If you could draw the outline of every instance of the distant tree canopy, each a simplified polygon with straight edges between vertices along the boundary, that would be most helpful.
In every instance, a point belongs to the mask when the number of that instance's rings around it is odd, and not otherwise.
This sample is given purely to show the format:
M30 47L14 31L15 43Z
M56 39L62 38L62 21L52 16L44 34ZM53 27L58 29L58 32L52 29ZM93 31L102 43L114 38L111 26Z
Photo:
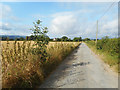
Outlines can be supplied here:
M16 41L21 41L26 40L22 37L14 38L4 37L0 37L2 41L7 41L7 40L11 41L18 40Z
M53 41L53 39L49 39L49 41Z
M4 41L5 40L7 40L7 37L2 37L1 39Z
M84 41L90 41L90 38L86 38L84 39L82 40Z
M20 41L26 40L22 37L19 38L15 38L15 40Z
M68 37L67 36L63 36L61 39L61 41L68 41Z
M60 38L56 38L56 41L61 41L61 39Z
M51 39L47 36L39 35L39 40L41 41L48 40L49 41L53 39ZM30 36L26 36L26 40L36 40L36 36L32 35Z
M54 41L72 41L77 42L82 41L82 37L76 37L72 40L73 39L66 37L68 36L64 36L61 38L55 38Z
M19 41L28 40L37 40L35 39L38 38L39 38L39 41L63 41L67 42L65 41L70 42L75 41L73 42L87 41L94 40L94 41L97 39L92 39L88 38L82 39L82 37L75 37L72 39L67 36L63 36L60 38L49 38L47 35L43 34L45 35L38 34L40 35L37 35L38 36L36 37L37 36L36 35L27 36L25 37L27 38L20 36L22 37L18 37L12 38L10 36L10 38L6 36L0 36L0 39L3 41L7 41L7 38L9 38L9 41L14 41L15 40ZM110 37L107 36L102 38L102 39L105 38L103 39L107 39ZM99 40L99 39L98 38L98 40Z
M68 41L72 41L70 37L68 40Z
M74 42L79 41L77 42L82 41L82 37L74 37L73 41L76 41Z

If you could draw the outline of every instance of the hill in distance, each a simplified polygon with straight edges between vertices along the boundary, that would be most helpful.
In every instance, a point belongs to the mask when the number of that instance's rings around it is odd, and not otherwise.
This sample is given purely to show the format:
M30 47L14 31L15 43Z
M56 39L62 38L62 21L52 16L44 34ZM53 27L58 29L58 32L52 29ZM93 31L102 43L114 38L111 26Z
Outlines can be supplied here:
M9 37L9 39L13 39L22 37L25 38L26 38L26 36L14 35L0 35L0 37Z

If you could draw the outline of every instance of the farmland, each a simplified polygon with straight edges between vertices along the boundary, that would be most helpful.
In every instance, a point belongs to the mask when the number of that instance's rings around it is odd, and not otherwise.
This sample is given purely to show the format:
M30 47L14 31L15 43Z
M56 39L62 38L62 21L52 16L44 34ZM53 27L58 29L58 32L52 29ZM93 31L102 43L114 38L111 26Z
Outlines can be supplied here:
M20 87L25 88L34 87L37 85L38 85L43 82L46 77L50 74L50 72L54 70L64 58L72 52L80 43L81 42L50 42L47 46L46 50L47 52L47 57L45 61L44 59L44 55L40 54L33 54L31 50L32 48L36 48L38 47L34 46L33 47L34 41L1 41L2 53L2 86L3 88L10 87ZM43 60L42 58L43 56Z

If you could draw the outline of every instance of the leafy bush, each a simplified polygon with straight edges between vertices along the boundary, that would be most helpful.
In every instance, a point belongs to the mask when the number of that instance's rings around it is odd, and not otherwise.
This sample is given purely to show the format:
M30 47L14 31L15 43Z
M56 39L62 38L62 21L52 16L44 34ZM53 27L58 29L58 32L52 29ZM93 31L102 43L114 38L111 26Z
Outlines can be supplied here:
M103 50L107 52L112 55L118 54L119 52L118 39L117 38L109 39L108 37L104 37L106 38L102 38L101 40L98 40L96 47L98 50Z
M120 64L120 51L119 53L120 47L120 38L108 38L107 36L97 41L97 44L95 44L95 41L89 41L85 42L87 43L89 47L93 48L93 50L95 50L98 54L102 56L102 60L103 59L105 63L109 64L111 66L115 66L116 71L118 71L118 64Z
M102 49L104 45L108 42L109 38L107 36L105 37L100 40L98 40L96 47L98 49Z
M33 35L34 39L32 39L36 42L33 44L34 48L31 48L32 53L35 55L41 54L40 55L39 59L40 57L40 60L45 61L47 56L46 47L46 46L48 43L48 38L47 40L48 36L47 38L46 33L49 31L47 29L49 28L45 27L43 28L41 24L41 22L39 19L37 22L33 22L34 26L31 30L33 31Z

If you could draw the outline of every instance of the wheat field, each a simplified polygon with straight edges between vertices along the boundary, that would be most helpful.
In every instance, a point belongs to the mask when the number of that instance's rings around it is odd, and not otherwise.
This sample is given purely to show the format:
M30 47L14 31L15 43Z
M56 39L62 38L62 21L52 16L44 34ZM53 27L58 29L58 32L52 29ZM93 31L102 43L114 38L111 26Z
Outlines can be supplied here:
M77 47L80 43L81 42L50 42L47 46L46 50L47 50L48 57L47 57L45 62L42 61L44 60L40 60L41 54L35 55L30 52L30 49L33 47L34 41L1 41L1 48L2 66L2 84L3 88L17 87L28 88L33 87L43 82L44 80L54 68L56 68L59 63Z

